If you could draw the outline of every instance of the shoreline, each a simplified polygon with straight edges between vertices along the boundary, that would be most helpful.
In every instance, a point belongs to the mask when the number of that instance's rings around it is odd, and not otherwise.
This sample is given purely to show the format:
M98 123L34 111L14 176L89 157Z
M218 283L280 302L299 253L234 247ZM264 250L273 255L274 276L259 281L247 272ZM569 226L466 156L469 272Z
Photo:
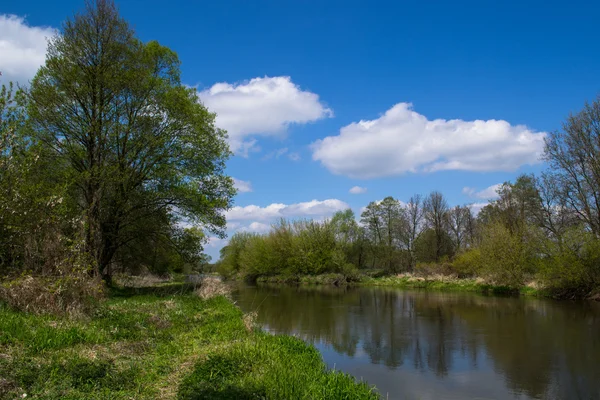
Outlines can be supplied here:
M402 274L378 277L371 277L364 274L359 275L347 276L340 274L324 274L320 275L289 276L285 275L275 275L256 279L257 284L313 286L331 285L336 286L373 287L391 287L403 289L411 289L441 291L468 292L488 295L540 297L554 299L561 299L560 297L554 296L546 289L537 287L533 284L516 288L500 285L495 285L478 278L458 278L451 276L440 275L426 276L418 276L410 274Z

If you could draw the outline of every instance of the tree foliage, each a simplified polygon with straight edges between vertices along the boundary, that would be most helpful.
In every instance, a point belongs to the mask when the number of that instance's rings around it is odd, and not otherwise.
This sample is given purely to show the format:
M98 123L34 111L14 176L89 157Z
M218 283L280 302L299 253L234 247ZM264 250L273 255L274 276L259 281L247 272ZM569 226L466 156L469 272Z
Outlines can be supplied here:
M0 94L0 163L5 171L0 178L0 207L3 211L0 223L0 261L9 257L11 266L28 257L35 245L26 246L19 237L26 232L47 248L51 239L79 254L92 275L101 276L109 284L114 271L135 271L142 267L159 272L176 270L201 261L202 244L207 239L204 232L223 237L225 225L224 211L230 208L235 191L231 178L225 174L225 163L230 156L226 132L215 125L215 116L202 105L195 90L182 84L180 78L180 61L174 52L154 41L142 43L110 0L98 0L87 4L86 9L64 23L60 34L49 40L46 61L35 76L27 93L4 88ZM58 260L52 260L49 248L38 262L52 269ZM33 211L43 215L37 226L24 219ZM52 226L53 238L40 232Z

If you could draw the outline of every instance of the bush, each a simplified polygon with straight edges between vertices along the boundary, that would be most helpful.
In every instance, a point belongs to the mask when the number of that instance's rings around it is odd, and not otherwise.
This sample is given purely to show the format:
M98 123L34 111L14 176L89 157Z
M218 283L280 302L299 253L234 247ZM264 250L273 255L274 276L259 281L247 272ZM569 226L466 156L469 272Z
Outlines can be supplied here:
M504 285L515 288L524 285L527 274L533 272L535 250L533 244L526 241L532 237L525 232L518 235L513 233L501 223L490 223L483 228L480 250L481 252L482 272L488 276L495 284Z
M570 230L565 234L560 244L548 241L546 248L549 254L540 261L539 276L544 285L557 297L587 297L600 287L600 242L590 233L579 227Z
M459 254L454 260L452 264L454 269L460 278L467 278L477 276L480 272L482 268L481 253L480 249L473 249Z
M60 277L50 277L26 275L4 283L0 285L0 299L15 309L36 314L48 314L78 316L90 314L105 296L104 283L98 278L90 278L85 272L72 275Z

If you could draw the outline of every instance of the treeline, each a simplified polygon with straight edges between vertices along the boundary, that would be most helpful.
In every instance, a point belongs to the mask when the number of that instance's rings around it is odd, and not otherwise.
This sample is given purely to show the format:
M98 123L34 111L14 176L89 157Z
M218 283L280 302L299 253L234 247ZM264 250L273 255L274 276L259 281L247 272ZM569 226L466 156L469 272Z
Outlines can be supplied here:
M230 155L225 132L214 125L214 116L200 102L196 91L182 84L180 78L180 61L174 52L156 42L142 43L109 0L88 1L85 10L66 20L60 33L49 40L46 61L27 87L17 87L11 83L4 84L0 93L0 277L23 275L65 277L77 275L101 278L110 285L114 273L134 273L144 270L161 273L195 267L207 261L202 253L206 231L223 237L225 224L224 211L230 207L235 190L231 179L224 174L225 162Z
M249 278L278 274L319 274L329 272L350 274L357 270L384 270L390 273L409 272L430 272L454 274L464 277L481 277L496 284L518 288L534 280L558 295L577 297L588 296L600 287L600 98L568 119L561 130L551 133L546 139L544 158L548 163L548 169L539 176L521 175L513 182L504 182L497 191L498 198L485 205L476 216L471 205L450 207L442 194L436 191L425 196L414 195L405 203L391 197L369 204L357 219L352 210L340 211L327 221L280 221L268 234L236 233L222 250L218 268L225 275L240 274Z

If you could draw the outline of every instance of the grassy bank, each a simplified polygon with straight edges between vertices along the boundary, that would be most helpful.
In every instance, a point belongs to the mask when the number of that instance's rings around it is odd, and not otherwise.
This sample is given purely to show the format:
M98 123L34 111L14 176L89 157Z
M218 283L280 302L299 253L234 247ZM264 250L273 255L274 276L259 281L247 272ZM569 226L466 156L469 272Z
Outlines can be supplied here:
M542 289L529 286L524 286L518 289L500 285L494 285L486 282L480 279L471 279L467 278L461 279L448 276L438 275L427 277L421 277L408 274L390 276L373 278L367 276L361 280L360 284L366 286L384 286L402 288L450 291L455 291L472 292L488 294L509 295L548 296Z
M311 276L300 276L278 275L257 278L257 283L262 284L320 285L329 285L344 286L348 285L361 286L381 286L402 288L447 291L456 291L503 295L521 295L545 297L551 297L549 293L533 286L524 286L518 289L500 285L491 284L481 279L461 278L439 274L427 276L422 276L410 274L405 274L382 276L371 276L364 274L357 274L350 276L339 274L324 274Z
M351 377L339 372L327 371L316 349L293 337L269 335L253 328L250 319L222 295L205 300L174 286L155 291L151 289L123 290L115 292L92 316L85 320L45 315L33 315L15 311L0 303L0 399L30 398L49 399L246 399L254 398L279 399L301 398L320 399L375 399L379 397L364 383L358 383Z

